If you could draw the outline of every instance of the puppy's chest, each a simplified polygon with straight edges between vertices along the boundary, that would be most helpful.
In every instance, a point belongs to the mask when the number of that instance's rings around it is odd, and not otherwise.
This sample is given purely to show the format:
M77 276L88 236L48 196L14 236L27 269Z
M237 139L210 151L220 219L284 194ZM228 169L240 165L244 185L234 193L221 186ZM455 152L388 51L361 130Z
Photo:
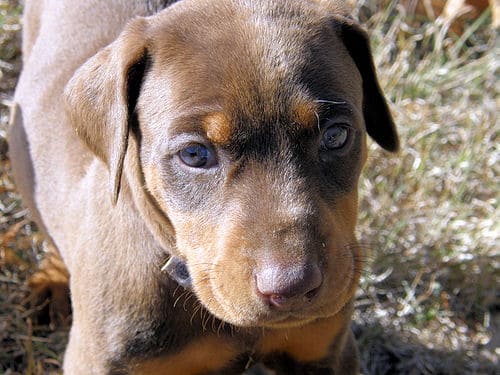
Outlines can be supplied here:
M227 375L244 374L247 369L264 367L268 369L272 369L275 374L291 375L296 374L317 374L319 370L326 370L329 366L329 357L307 362L301 362L287 352L278 351L265 354L243 349L233 338L209 335L205 337L200 337L192 341L175 353L166 354L153 358L136 362L128 368L132 374L172 374L195 375Z
M130 309L127 314L127 329L116 343L115 352L117 353L110 364L110 372L114 374L204 374L216 369L220 369L239 356L246 342L250 342L247 335L235 335L235 328L218 320L201 306L194 295L178 288L174 290L164 284L157 288L156 298L151 298L150 308L145 310L144 306Z
M186 304L176 303L174 310L163 316L158 315L156 322L135 332L127 340L125 356L115 368L116 373L132 374L167 374L204 375L215 374L219 375L240 374L258 363L264 363L267 367L275 369L277 374L307 374L310 369L327 368L331 352L331 344L339 333L336 329L326 329L322 326L281 332L265 331L261 329L240 329L221 322L207 312L189 308ZM126 362L126 370L119 371ZM141 327L138 321L136 327ZM320 331L321 335L316 334Z
M127 339L125 358L120 363L128 363L125 373L142 374L208 374L213 373L222 374L222 369L228 370L228 374L242 373L249 358L244 348L252 346L251 341L244 335L235 335L234 328L225 325L206 312L194 318L191 314L197 314L197 311L184 312L180 315L167 317L146 329L138 331Z

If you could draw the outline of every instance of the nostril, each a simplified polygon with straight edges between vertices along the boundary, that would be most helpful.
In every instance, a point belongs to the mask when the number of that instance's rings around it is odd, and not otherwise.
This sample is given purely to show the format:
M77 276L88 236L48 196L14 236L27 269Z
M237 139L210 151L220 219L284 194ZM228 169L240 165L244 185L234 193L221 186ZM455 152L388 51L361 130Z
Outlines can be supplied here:
M310 300L311 299L315 297L318 293L320 289L319 285L318 287L315 288L311 290L305 294L305 297Z
M277 294L273 294L267 297L267 298L270 304L276 307L282 307L285 305L286 305L288 299L285 296Z

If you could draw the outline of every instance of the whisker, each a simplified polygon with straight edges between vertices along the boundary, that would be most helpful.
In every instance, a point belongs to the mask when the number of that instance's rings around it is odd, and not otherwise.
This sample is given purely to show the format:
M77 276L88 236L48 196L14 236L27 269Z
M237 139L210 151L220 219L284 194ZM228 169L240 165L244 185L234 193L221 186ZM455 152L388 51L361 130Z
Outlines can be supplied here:
M223 330L225 326L225 321L221 320L219 320L219 325L217 331L217 336L220 336L220 332L222 328Z
M185 311L187 311L186 305L187 303L194 295L193 293L189 293L187 297L188 298L185 298L183 305L184 312Z
M207 326L211 316L211 314L207 311L206 310L203 318L202 321L202 326L204 333L207 329Z
M317 127L320 132L321 130L320 121L320 117L318 113L318 112L315 111L314 113L316 117L317 121Z
M216 323L216 319L214 315L212 315L212 322L211 326L213 334L214 333L216 333L215 325Z
M214 267L218 265L216 263L208 262L198 262L196 263L191 263L191 266L210 266Z
M184 291L174 302L173 307L175 308L177 304L182 297L185 297L188 292L189 291Z
M194 309L190 320L190 324L193 325L194 323L194 319L196 315L203 307L201 304L198 304Z
M178 284L174 291L173 290L172 296L174 299L177 292L181 286Z
M318 99L319 100L314 100L315 103L328 104L339 105L346 104L346 102L344 101L334 101Z

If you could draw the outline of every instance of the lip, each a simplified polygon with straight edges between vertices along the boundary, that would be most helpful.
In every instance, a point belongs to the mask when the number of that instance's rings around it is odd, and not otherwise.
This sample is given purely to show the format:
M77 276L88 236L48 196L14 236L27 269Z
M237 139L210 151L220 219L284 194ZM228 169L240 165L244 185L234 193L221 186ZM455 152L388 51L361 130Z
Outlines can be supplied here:
M320 313L319 315L317 312L306 309L304 310L299 310L283 312L273 311L269 311L263 314L255 321L254 325L267 328L288 328L300 326L307 324L322 317Z
M292 328L306 325L319 318L314 316L304 317L305 316L288 315L288 316L280 318L273 320L269 320L259 324L261 326L266 328L277 329Z
M258 326L271 329L283 329L304 326L318 320L332 317L339 313L345 306L345 303L333 309L329 309L325 310L325 306L317 306L311 309L298 310L279 313L270 311L266 315L262 315L255 323L255 326Z

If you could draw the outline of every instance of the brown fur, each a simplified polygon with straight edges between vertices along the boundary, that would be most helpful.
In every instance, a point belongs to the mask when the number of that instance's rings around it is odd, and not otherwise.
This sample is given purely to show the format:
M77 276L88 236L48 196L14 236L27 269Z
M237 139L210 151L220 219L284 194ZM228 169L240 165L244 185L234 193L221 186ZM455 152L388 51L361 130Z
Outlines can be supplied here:
M132 372L137 375L162 374L178 374L189 375L204 374L217 371L224 367L240 353L226 341L220 337L208 336L191 343L184 348L178 355L165 357L155 358L132 366ZM214 355L214 348L217 348L217 355Z
M18 111L13 125L11 148L15 177L31 211L59 251L69 272L74 320L63 365L67 374L142 373L241 373L251 357L282 373L356 373L358 365L354 340L349 328L352 301L365 257L355 238L358 181L366 156L366 133L391 152L397 150L398 142L391 115L378 85L365 33L336 1L262 0L183 0L155 14L165 1L97 1L75 2L46 0L35 8L28 0L25 18L25 64L16 93ZM178 152L193 144L205 144L214 155L214 165L193 169L182 162ZM322 133L334 122L351 128L349 140L341 151L326 151L321 145ZM192 281L192 290L182 288L160 269L170 256L185 261Z

